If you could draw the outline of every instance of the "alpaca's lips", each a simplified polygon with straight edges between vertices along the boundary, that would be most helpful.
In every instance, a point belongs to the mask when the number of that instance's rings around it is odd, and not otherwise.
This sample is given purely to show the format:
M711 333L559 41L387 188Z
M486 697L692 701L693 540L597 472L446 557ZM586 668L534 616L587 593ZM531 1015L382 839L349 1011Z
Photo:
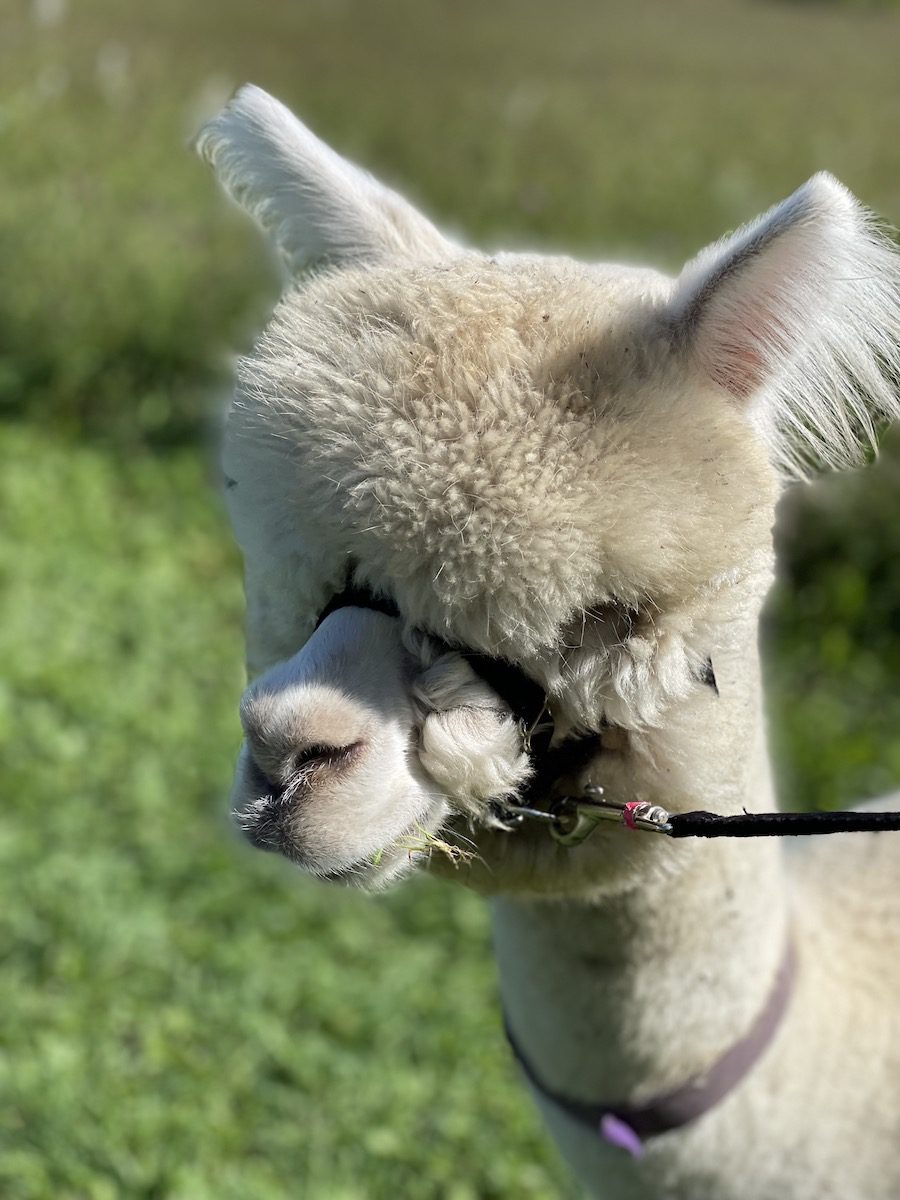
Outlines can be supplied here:
M233 810L233 817L242 834L255 848L281 854L293 863L324 881L346 883L369 883L373 877L391 878L409 857L409 852L404 845L404 839L414 834L418 826L414 824L377 855L351 860L329 868L324 868L312 861L292 832L289 819L297 797L283 793L260 796Z
M286 785L279 785L261 769L252 753L247 755L245 765L244 793L247 798L236 806L233 814L240 830L256 848L280 852L297 861L303 858L289 826L289 821L297 806L309 797L312 787L323 772L347 769L364 750L364 742L359 740L349 745L337 747L312 746L296 758L297 773Z
M302 821L298 822L298 810L310 801L314 792L302 772L285 787L280 787L263 772L249 752L241 755L239 783L232 812L233 820L243 836L254 848L282 855L295 865L321 880L369 886L382 886L411 862L410 845L422 827L422 817L415 819L390 834L383 847L374 852L362 854L352 847L354 830L348 828L348 843L343 854L332 845L324 855L313 830L304 830ZM351 759L365 743L360 742L348 748L347 760Z

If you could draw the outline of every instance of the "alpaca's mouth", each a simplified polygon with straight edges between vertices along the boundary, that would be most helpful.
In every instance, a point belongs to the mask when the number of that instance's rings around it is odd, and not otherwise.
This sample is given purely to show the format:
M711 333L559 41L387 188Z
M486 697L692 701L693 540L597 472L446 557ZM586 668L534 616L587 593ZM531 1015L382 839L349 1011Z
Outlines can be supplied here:
M383 849L373 854L326 866L305 848L293 829L292 815L295 810L296 796L284 792L260 796L233 810L233 818L243 836L257 849L281 854L295 865L324 881L360 885L384 884L414 862L417 843L423 840L423 853L427 843L421 837L422 827L415 822L397 836Z
M232 796L232 818L240 833L254 848L282 855L297 867L319 879L379 888L417 863L422 854L428 855L434 844L443 845L435 832L447 817L443 798L433 794L425 806L415 792L389 790L376 807L381 810L373 829L368 806L369 794L377 795L382 778L376 771L366 779L366 741L362 739L345 747L315 746L305 752L300 767L283 786L260 767L248 742L244 745L239 759ZM353 776L359 763L364 774L356 797L348 802L342 784L345 769Z
M312 743L291 754L286 780L272 777L260 764L248 741L242 758L238 800L233 811L235 822L248 841L258 849L278 852L306 867L306 858L295 830L297 817L303 805L311 800L321 786L348 771L365 755L366 745L362 738L344 745Z

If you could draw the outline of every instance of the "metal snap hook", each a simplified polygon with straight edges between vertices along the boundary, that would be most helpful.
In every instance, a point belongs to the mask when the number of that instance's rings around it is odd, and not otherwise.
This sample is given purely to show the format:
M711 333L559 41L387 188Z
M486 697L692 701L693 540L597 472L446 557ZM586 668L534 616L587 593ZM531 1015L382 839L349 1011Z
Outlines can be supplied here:
M599 823L619 819L619 815L596 805L583 805L575 803L557 812L555 821L550 827L550 835L558 844L569 847L577 846L586 840Z
M628 828L667 834L671 829L669 814L663 807L645 802L629 802L606 799L602 786L590 784L584 791L591 798L564 797L550 810L556 814L556 822L550 829L551 835L559 844L572 847L581 844L601 822L614 822Z
M617 821L621 819L620 809L609 806L603 798L603 788L598 785L591 785L587 790L593 799L587 801L571 796L560 797L550 808L555 819L549 833L558 844L570 847L578 845L587 839L599 823L612 820Z

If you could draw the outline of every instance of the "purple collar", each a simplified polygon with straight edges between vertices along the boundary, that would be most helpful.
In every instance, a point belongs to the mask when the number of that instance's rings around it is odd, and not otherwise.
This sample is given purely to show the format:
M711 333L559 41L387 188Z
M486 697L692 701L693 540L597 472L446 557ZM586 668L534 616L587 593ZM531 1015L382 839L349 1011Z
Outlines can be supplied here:
M710 1068L674 1090L654 1098L637 1107L616 1103L588 1103L572 1099L550 1089L540 1079L526 1057L505 1019L506 1035L514 1055L531 1085L542 1096L610 1143L638 1158L642 1153L645 1139L680 1128L708 1112L738 1086L767 1049L779 1027L791 997L796 974L796 953L793 941L789 941L766 1004L745 1035L724 1052Z

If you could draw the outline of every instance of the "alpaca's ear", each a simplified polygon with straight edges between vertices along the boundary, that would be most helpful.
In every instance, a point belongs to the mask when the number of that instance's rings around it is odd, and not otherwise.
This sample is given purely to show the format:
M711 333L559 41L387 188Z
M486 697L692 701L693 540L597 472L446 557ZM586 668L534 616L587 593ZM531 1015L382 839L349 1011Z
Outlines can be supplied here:
M201 129L194 144L199 154L210 163L228 194L251 215L275 244L291 275L322 261L344 263L398 259L433 259L453 251L450 243L404 199L343 158L313 135L286 107L258 87L245 85L224 109Z
M685 266L678 280L666 319L700 371L753 411L771 438L776 458L789 470L802 472L804 456L839 466L858 461L865 446L872 443L875 422L900 416L897 383L900 360L900 259L894 246L849 192L831 176L822 172L809 180L790 197L741 230L707 248Z

